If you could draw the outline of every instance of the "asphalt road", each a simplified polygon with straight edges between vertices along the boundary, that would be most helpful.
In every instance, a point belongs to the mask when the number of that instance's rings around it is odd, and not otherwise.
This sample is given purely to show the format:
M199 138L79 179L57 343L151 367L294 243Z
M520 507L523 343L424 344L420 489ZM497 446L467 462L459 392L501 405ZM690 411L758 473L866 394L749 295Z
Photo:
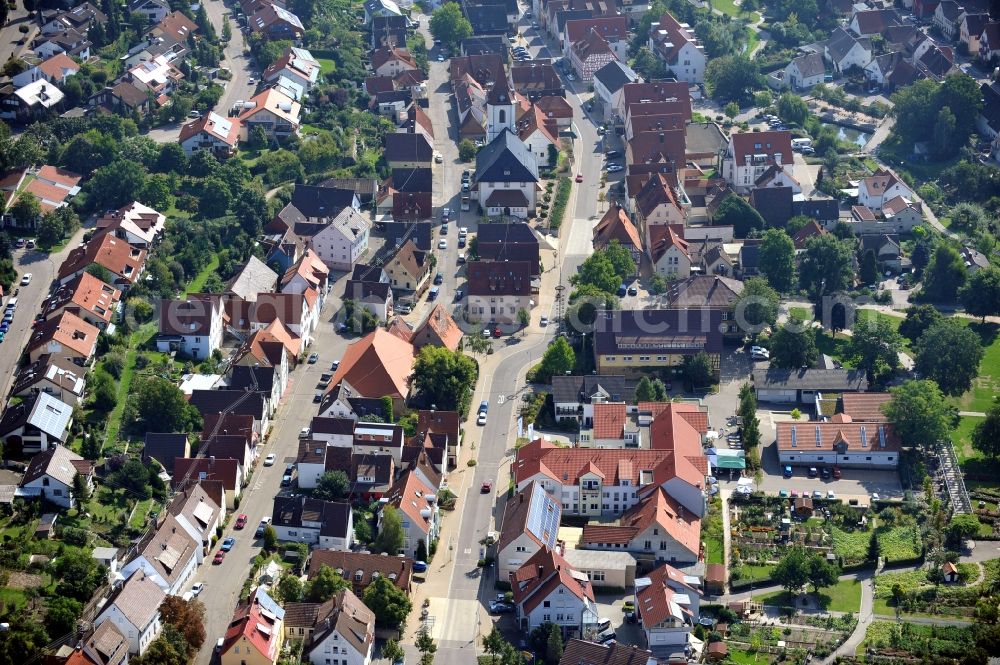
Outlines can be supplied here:
M292 372L288 389L278 408L267 444L262 447L259 463L241 497L239 508L230 512L223 537L235 536L236 544L220 565L213 565L214 549L192 577L191 584L204 581L206 588L198 597L206 608L205 620L206 640L196 659L199 664L211 663L215 642L224 635L252 561L260 551L261 540L253 538L256 526L264 516L272 516L273 497L280 491L280 483L286 464L294 462L298 448L298 434L302 427L308 426L317 412L312 400L320 374L329 370L331 361L341 359L345 348L356 338L340 336L333 331L332 316L340 309L340 299L333 294L342 294L347 276L343 276L333 286L324 306L320 324L311 350L319 353L319 361L312 365L304 363ZM248 514L248 527L239 531L233 530L236 514ZM273 466L265 467L261 461L272 452L278 458Z
M259 73L254 71L250 56L244 53L244 36L235 20L230 19L232 38L224 50L224 57L219 66L229 68L233 75L230 81L217 81L226 87L214 111L223 117L227 117L228 112L237 101L247 101L253 96L257 86L249 83L251 78L256 79ZM208 0L205 4L207 15L215 28L217 35L221 40L224 18L231 13L222 0ZM146 135L160 143L177 142L183 122L154 128Z

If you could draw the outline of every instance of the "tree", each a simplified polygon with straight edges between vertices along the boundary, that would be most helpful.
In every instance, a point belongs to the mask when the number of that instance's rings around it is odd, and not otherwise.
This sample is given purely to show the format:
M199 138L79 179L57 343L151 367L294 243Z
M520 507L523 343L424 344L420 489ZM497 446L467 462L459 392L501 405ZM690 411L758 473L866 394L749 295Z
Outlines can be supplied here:
M186 665L191 650L183 634L175 627L171 625L165 625L159 637L152 642L143 656L135 659L130 658L130 662L142 665Z
M857 359L856 367L866 371L869 382L879 383L899 367L899 354L903 346L903 339L885 316L874 316L860 321L853 329L850 345L851 354Z
M770 343L771 363L773 367L789 369L797 369L801 367L812 367L818 358L818 352L815 341L815 330L811 328L803 328L803 322L795 317L791 317L789 324L779 327L775 332Z
M52 247L63 239L64 231L62 221L59 217L51 213L44 215L37 225L36 234L36 238L39 244L43 247Z
M765 279L758 277L753 277L745 280L743 290L738 299L735 306L735 314L737 323L746 330L750 332L760 331L764 326L774 325L777 319L780 301L780 296L768 283Z
M299 602L303 599L304 588L301 579L294 574L286 573L280 578L276 587L276 594L277 599L285 603L294 602ZM329 568L325 566L322 568Z
M478 150L473 142L469 139L463 139L458 146L460 160L464 162L471 162L476 156Z
M938 112L932 131L932 147L934 156L939 159L945 159L957 152L957 146L955 145L956 131L956 119L954 114L949 107L942 107Z
M83 606L80 601L70 598L57 596L48 600L45 619L46 626L50 634L54 636L60 636L76 631L76 623L82 613Z
M652 382L648 376L643 376L638 383L635 390L635 402L649 402L655 400L655 391Z
M552 623L546 645L545 660L548 665L557 665L562 657L563 651L563 640L560 626Z
M984 323L987 316L1000 314L1000 269L994 266L989 266L978 270L969 277L966 283L959 291L959 299L968 314L981 317Z
M683 369L685 376L693 388L703 388L712 385L715 381L715 372L710 358L707 353L702 351L692 356L684 356Z
M840 240L830 234L819 236L812 236L807 241L800 267L800 284L808 293L813 303L822 303L822 296L843 290L851 284L854 275L853 266L853 247L848 241Z
M426 629L426 625L419 630L419 632L415 641L415 645L420 653L425 655L435 653L437 649L436 645Z
M933 305L925 304L909 306L906 311L906 318L900 323L899 330L900 334L912 342L916 342L925 331L944 317L941 314Z
M961 545L962 541L972 538L978 534L980 526L979 518L973 514L959 514L952 516L947 528L947 535L949 540L956 548Z
M780 229L770 229L765 232L759 251L759 262L762 272L772 287L779 292L787 292L794 286L795 268L795 248L791 237L784 231Z
M955 319L944 319L927 329L917 342L915 348L915 369L921 376L935 381L944 394L956 396L968 391L977 373L983 354L979 336Z
M17 221L21 226L32 226L39 218L41 214L41 206L37 197L30 192L22 192L17 198L14 204L10 207L9 212Z
M495 664L498 655L502 653L508 643L499 630L494 626L491 631L484 639L484 648L491 658L491 663Z
M791 92L784 92L779 97L777 103L777 113L781 120L787 123L800 126L804 126L809 114L808 106L801 96Z
M187 170L187 158L182 147L178 142L162 144L155 165L155 170L161 173L177 173L179 176L185 174Z
M278 537L276 531L271 524L265 526L263 534L263 549L266 551L273 551L276 549L278 542Z
M636 275L636 264L630 251L625 247L616 239L612 239L602 252L607 257L620 281L623 282Z
M951 429L952 412L941 391L932 380L912 380L890 389L891 400L883 406L883 411L893 427L893 431L907 447L929 446L948 437Z
M108 413L113 410L117 403L117 386L113 378L105 371L101 369L97 369L91 373L88 381L89 403L91 407L100 412L104 413Z
M248 138L248 147L252 150L260 150L265 149L268 145L269 141L266 133L262 126L256 124L250 131Z
M323 473L318 480L316 488L313 493L314 497L325 500L333 501L342 499L347 496L350 489L350 482L345 472L338 469L339 470L330 471Z
M661 274L654 274L649 279L649 291L655 295L660 295L666 292L668 285L666 280Z
M863 284L873 284L877 283L879 275L877 259L874 250L868 249L862 256L859 272L859 278Z
M425 346L417 356L412 375L412 384L423 403L427 405L435 405L437 409L447 411L457 411L463 415L467 413L471 396L470 388L475 385L478 375L478 369L475 362L460 351L452 351L444 347Z
M72 598L82 602L88 602L102 580L103 570L87 551L67 548L57 557L52 565L55 575L59 580L56 590L57 595Z
M924 273L923 286L920 294L921 298L935 302L955 302L959 291L966 281L967 275L964 261L956 248L941 241L934 250Z
M740 109L739 105L735 101L731 101L724 106L723 111L726 116L731 120L735 118L739 113Z
M396 628L403 624L412 607L411 603L405 591L398 588L388 577L379 576L364 590L363 599L368 608L375 614L377 624L382 627Z
M399 644L397 640L390 638L383 645L381 649L382 658L393 664L403 660L405 656L404 650Z
M838 566L826 560L824 556L817 552L813 552L810 556L808 563L807 574L809 583L813 586L814 593L818 593L821 588L832 586L837 583L840 572Z
M987 412L986 418L976 424L972 434L972 447L993 461L1000 456L1000 398L998 398Z
M322 565L319 571L308 584L305 590L305 596L308 601L322 603L328 601L338 592L344 589L350 588L350 583L346 580L332 568L326 565Z
M972 235L987 226L988 222L988 218L986 212L980 205L969 202L961 202L952 208L950 212L951 223L948 228L956 229Z
M428 559L428 552L427 548L426 543L423 539L418 539L417 546L415 552L415 559L417 560L426 562Z
M529 326L530 321L530 314L527 309L523 308L519 308L517 312L517 316L519 324L523 327Z
M183 393L169 380L154 376L140 383L136 388L134 394L137 415L148 431L159 432L177 432L192 431L200 419L195 408L188 403Z
M160 611L162 622L175 628L184 636L186 642L194 650L198 650L204 643L207 635L204 626L205 607L199 600L184 601L180 596L169 595L161 602Z
M378 533L372 546L377 551L395 555L404 547L405 538L402 526L402 521L396 509L390 505L386 505L382 511Z
M719 101L734 101L741 105L749 105L753 100L754 92L762 87L761 77L758 65L743 55L725 55L710 60L706 68L704 77L707 90L712 97Z
M713 225L728 226L733 226L735 235L742 238L747 236L752 230L764 230L766 223L759 213L740 197L732 195L727 197L719 206L712 220Z
M84 504L89 501L91 494L91 489L87 482L86 476L76 473L73 478L73 498L80 504Z
M590 255L579 267L576 274L570 277L570 282L575 286L591 285L605 293L612 294L616 292L621 282L615 267L605 252L597 251Z
M759 445L761 436L759 426L759 420L755 414L748 418L744 417L742 432L742 443L745 450L751 450Z
M472 35L472 26L463 14L458 4L454 2L447 2L433 12L429 24L429 29L435 39L450 47L454 48L463 40Z
M779 561L772 573L771 579L782 587L790 594L797 594L809 580L810 567L809 559L803 547L797 546L786 551Z
M574 351L564 336L560 336L551 344L547 348L535 372L535 380L540 382L547 383L551 381L552 376L565 374L575 367L576 359Z
M654 80L662 78L666 75L666 68L662 59L652 52L648 46L642 46L636 55L633 69L640 74L647 80Z

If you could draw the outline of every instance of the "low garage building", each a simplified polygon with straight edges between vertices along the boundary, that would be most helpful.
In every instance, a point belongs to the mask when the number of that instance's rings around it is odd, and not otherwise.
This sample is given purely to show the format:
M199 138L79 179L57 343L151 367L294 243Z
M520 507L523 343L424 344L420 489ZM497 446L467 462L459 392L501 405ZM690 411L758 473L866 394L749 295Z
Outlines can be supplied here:
M777 422L777 449L780 463L784 465L827 467L833 466L884 469L894 469L898 467L901 448L901 443L888 423L852 422L849 416L838 414L827 422Z
M636 576L637 560L633 554L626 552L613 552L593 550L571 549L566 549L563 553L564 558L577 570L586 574L595 588L620 589L628 589L634 585Z
M864 370L838 369L787 369L770 368L753 370L752 379L758 402L763 402L814 405L817 393L859 391L864 392L869 387Z

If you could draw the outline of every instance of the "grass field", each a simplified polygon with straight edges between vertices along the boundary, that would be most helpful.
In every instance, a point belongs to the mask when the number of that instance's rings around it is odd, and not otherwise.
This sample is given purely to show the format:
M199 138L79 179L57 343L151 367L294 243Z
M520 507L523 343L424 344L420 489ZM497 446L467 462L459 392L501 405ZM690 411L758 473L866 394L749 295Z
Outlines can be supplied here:
M27 598L25 593L22 589L6 588L0 588L0 603L7 612L15 612L24 607L27 603Z
M827 610L838 612L856 612L860 610L861 596L861 584L856 580L840 580L836 585L821 590L817 596L820 606ZM795 598L791 597L786 591L779 591L761 596L758 600L766 605L793 606Z
M188 294L195 293L199 293L204 286L210 276L218 271L219 265L219 260L218 255L213 255L210 261L201 272L191 280L185 292L185 298Z
M321 67L320 73L324 76L329 73L334 71L337 67L332 59L318 58L317 61Z
M969 327L980 335L984 348L984 354L979 369L979 375L973 382L972 388L963 395L955 400L956 406L963 411L986 412L994 402L994 396L1000 394L1000 336L998 332L1000 325L991 323L982 324L978 322L970 321Z
M861 325L874 319L887 321L897 333L900 325L903 321L904 317L889 314L873 310L866 310L862 309L857 311L856 316L856 321L855 325ZM908 351L910 342L907 338L902 338L903 342L903 348Z
M888 563L913 559L920 555L920 546L919 531L916 526L902 526L889 529L878 529L878 539L880 554Z
M960 418L958 427L952 433L951 438L960 464L964 464L966 461L975 459L981 457L979 453L972 448L972 433L977 423L981 422L985 418L970 416L964 416Z

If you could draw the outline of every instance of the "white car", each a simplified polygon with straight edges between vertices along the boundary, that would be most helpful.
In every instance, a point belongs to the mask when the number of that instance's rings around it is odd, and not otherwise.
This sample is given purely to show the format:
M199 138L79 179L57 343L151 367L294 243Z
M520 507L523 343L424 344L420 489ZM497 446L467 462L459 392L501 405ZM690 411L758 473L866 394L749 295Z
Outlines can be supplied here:
M872 493L871 496L871 501L875 502L880 500L880 497L878 493Z
M438 245L438 249L443 250L447 249L447 240L445 239L440 239Z
M277 456L273 453L267 455L264 461L264 466L273 466Z
M547 316L542 316L540 319L540 326L544 327L548 325L549 320Z
M487 416L486 412L479 412L477 419L477 425L482 426L486 425Z
M836 499L836 495L834 491L832 490L828 490L826 499L830 500L834 500Z
M197 597L203 590L206 584L202 582L198 582L192 586L191 591L193 597Z
M488 339L492 337L492 333L490 329L488 328L487 328L483 330L483 337Z
M758 346L751 346L751 357L755 359L769 359L770 355L768 350L762 347Z
M25 286L29 285L32 279L32 273L25 273L22 277L20 284L21 286Z

